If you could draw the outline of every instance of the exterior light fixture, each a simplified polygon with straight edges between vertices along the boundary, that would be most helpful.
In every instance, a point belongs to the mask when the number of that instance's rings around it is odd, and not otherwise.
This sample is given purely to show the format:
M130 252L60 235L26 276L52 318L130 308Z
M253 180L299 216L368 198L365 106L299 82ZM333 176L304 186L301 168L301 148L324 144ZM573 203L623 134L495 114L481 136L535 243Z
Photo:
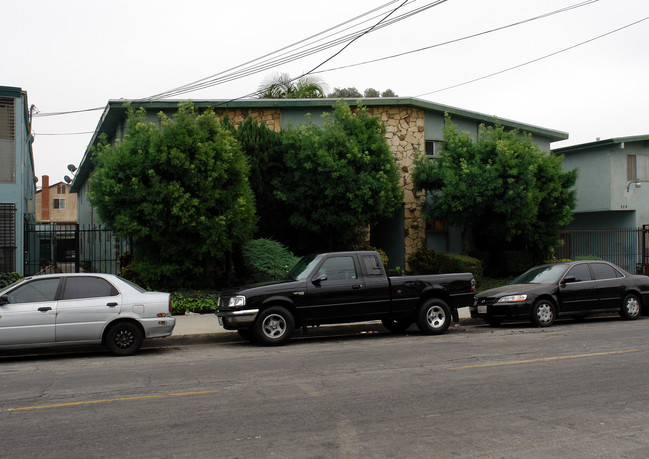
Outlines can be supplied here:
M641 180L636 179L635 181L630 181L626 188L628 193L630 190L631 183L635 185L635 188L641 188L642 184L640 181Z

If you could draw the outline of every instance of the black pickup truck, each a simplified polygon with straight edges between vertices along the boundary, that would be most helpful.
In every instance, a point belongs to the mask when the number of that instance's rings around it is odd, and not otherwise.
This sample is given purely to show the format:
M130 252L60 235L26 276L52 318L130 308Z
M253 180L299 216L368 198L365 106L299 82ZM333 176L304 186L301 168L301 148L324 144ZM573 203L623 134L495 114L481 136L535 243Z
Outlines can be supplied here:
M219 298L217 316L220 324L227 330L237 330L244 339L270 345L283 344L291 338L296 327L317 326L323 324L345 323L381 320L385 327L394 332L404 332L414 321L423 334L440 334L445 332L449 326L453 316L457 318L457 308L466 307L473 305L475 285L473 275L469 273L390 277L386 275L379 254L373 251L318 253L304 257L293 267L283 281L245 286L223 292Z

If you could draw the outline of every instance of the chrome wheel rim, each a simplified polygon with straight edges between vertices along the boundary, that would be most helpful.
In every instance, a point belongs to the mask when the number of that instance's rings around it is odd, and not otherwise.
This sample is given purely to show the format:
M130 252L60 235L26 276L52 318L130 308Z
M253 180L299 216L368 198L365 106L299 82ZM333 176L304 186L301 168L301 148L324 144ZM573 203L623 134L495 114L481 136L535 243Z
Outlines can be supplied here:
M446 314L443 308L439 306L433 306L428 309L426 318L428 323L431 327L436 329L443 327L447 319Z
M539 305L536 311L536 316L540 324L546 325L552 322L553 318L553 311L551 306L547 303L543 303Z
M282 336L286 331L287 325L285 319L281 315L277 314L271 314L265 318L262 324L262 329L265 335L271 338L276 339Z
M640 305L638 300L634 297L631 297L627 300L626 305L626 309L629 316L634 317L639 314L640 310Z
M127 329L119 329L115 335L113 341L116 346L121 349L127 349L133 345L135 341L135 337L132 331Z

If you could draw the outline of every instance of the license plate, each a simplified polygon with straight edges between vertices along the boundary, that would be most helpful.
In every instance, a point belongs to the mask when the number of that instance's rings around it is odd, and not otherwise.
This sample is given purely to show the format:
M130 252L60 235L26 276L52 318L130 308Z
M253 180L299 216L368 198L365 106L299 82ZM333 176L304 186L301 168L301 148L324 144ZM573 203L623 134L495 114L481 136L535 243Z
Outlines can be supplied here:
M485 314L487 313L487 306L485 305L479 305L478 308L478 313Z
M221 327L223 327L223 319L222 317L218 317L218 322Z

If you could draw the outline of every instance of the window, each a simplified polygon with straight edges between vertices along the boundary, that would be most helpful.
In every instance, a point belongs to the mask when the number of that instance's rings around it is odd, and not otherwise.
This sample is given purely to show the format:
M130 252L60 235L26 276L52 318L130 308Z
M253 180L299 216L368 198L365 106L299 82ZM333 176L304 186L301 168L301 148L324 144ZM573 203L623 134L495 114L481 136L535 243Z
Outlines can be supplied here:
M66 279L63 298L67 300L72 299L102 297L113 296L118 295L118 292L114 286L102 278L94 277L69 277Z
M590 270L587 264L579 264L574 266L570 269L566 275L566 277L574 277L576 282L590 281L591 277Z
M15 99L11 98L0 98L0 183L15 183L16 165L15 128L15 112L14 103Z
M592 263L591 267L595 280L612 279L622 277L622 274L610 265L603 263Z
M357 275L353 258L349 256L345 256L341 257L333 257L326 260L318 270L319 275L325 274L327 276L327 280L335 280L333 281L356 279Z
M649 181L649 155L627 155L627 180L632 181Z
M0 272L12 272L16 270L15 263L15 256L17 248L16 243L16 224L15 219L16 209L16 205L12 203L2 203L0 206Z
M16 288L7 295L11 304L53 301L55 300L60 278L50 278L46 279L34 280Z
M361 259L363 263L363 271L365 275L374 276L381 276L383 273L380 263L381 263L380 259L375 255L362 255Z
M66 202L65 198L55 198L53 204L53 209L65 209L66 207Z
M66 185L60 184L58 185L57 186L57 194L65 194L66 192Z
M425 150L426 156L432 158L436 158L440 157L444 146L444 142L439 140L425 140Z
M426 227L427 231L442 232L446 230L446 227L444 222L439 220L427 219L426 220Z

